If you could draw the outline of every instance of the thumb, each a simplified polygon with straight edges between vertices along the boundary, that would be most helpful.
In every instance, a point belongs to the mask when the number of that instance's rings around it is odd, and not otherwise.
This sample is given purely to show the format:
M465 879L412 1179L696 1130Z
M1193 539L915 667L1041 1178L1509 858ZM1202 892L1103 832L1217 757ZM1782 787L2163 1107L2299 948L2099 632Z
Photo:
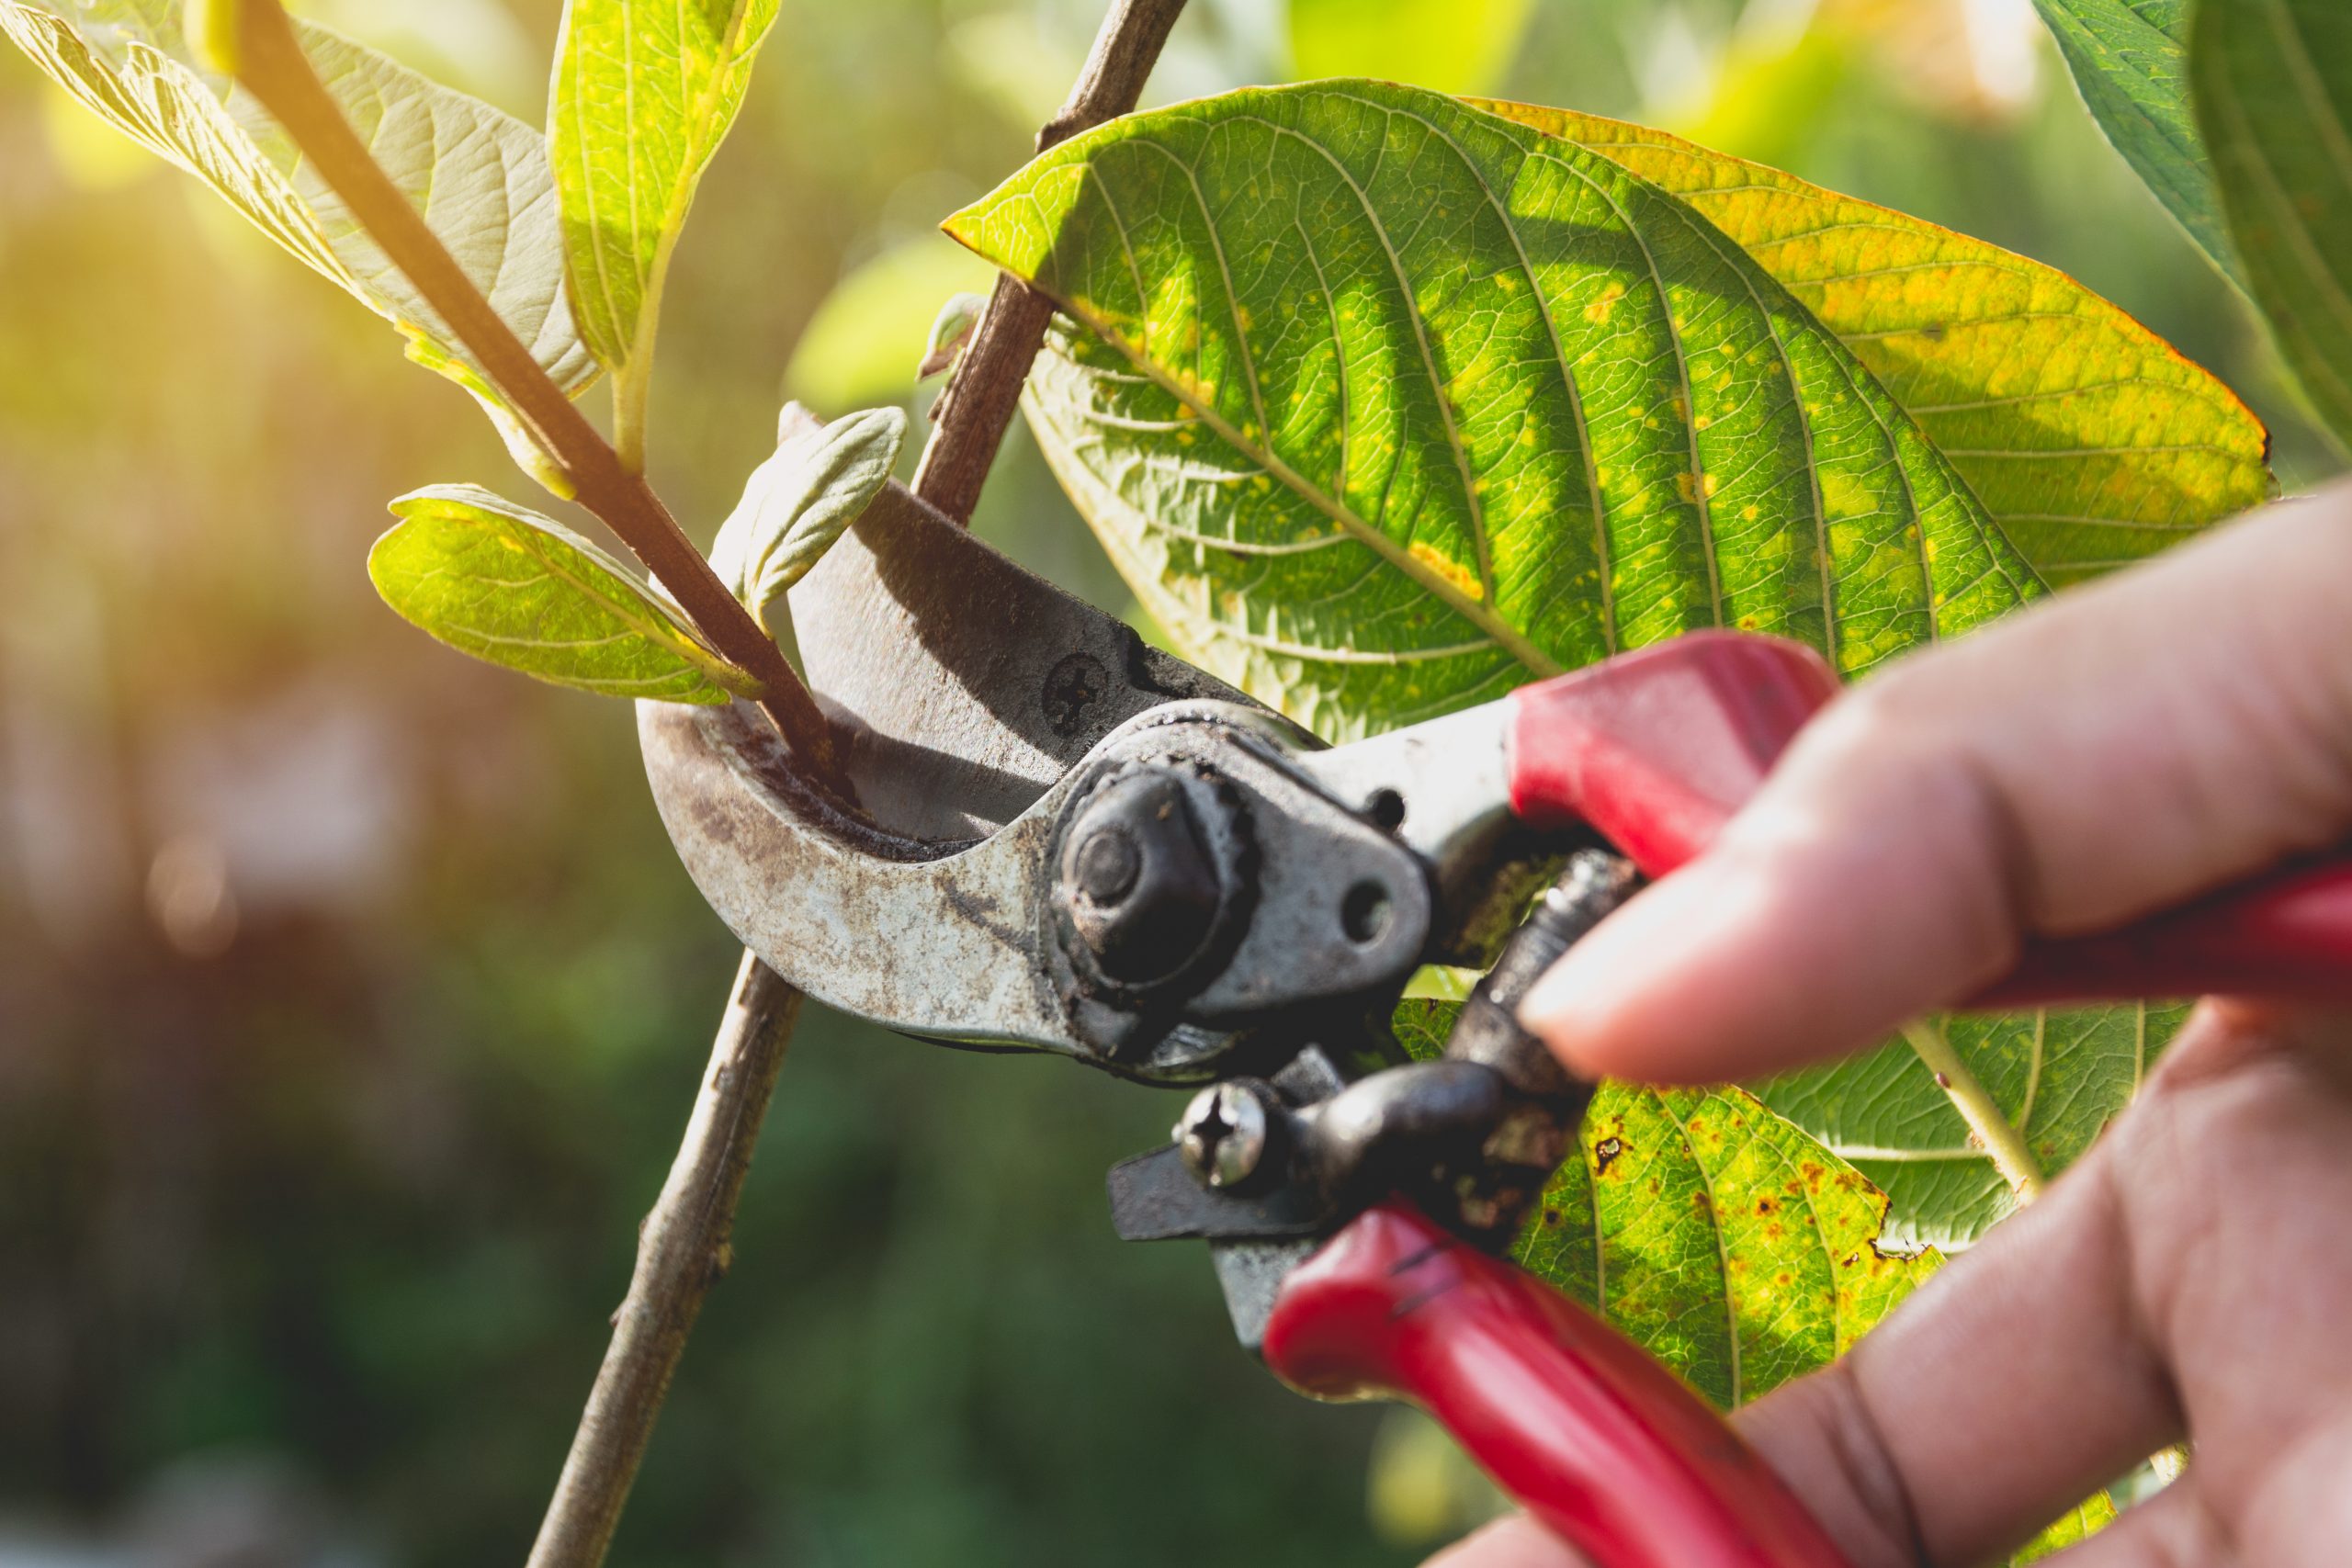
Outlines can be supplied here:
M2056 600L1984 633L1902 660L1825 710L1706 855L1645 891L1578 944L1531 992L1521 1019L1577 1072L1660 1081L1705 1081L1754 1075L1871 1045L1909 1018L1971 995L2013 966L2024 939L2106 930L2344 838L2352 823L2352 486L2254 516L2143 567Z

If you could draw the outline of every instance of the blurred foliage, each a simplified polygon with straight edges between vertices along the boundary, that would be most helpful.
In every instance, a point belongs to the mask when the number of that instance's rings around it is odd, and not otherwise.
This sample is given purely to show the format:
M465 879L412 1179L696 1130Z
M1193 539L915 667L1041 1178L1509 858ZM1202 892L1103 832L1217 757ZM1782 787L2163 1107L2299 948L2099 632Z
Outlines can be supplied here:
M154 1562L207 1562L187 1517L241 1488L295 1545L249 1561L513 1562L528 1541L627 1278L634 1226L667 1167L734 957L671 858L641 785L628 722L607 705L523 682L426 644L374 601L362 564L390 497L430 480L510 481L498 440L458 391L412 372L379 326L192 187L86 118L11 53L0 63L0 1562L33 1534ZM870 1564L1410 1561L1366 1520L1373 1417L1294 1400L1234 1349L1204 1258L1111 1240L1099 1185L1107 1163L1165 1134L1169 1101L1068 1067L921 1048L813 1014L796 1045L745 1202L734 1271L704 1316L625 1528L617 1562ZM1996 241L2075 273L2232 381L2271 423L2290 490L2332 469L2240 305L2090 125L2023 0L1542 0L1487 90L1660 125ZM787 0L734 136L711 167L669 279L651 467L689 528L707 540L772 445L785 370L830 412L876 392L820 393L862 334L803 338L833 290L1018 166L1086 47L1100 0ZM536 122L557 17L553 0L341 0L307 8ZM1126 593L1017 430L978 525L1023 562L1114 608ZM1195 0L1153 85L1154 102L1289 73L1285 17L1264 0ZM904 377L950 281L906 285Z

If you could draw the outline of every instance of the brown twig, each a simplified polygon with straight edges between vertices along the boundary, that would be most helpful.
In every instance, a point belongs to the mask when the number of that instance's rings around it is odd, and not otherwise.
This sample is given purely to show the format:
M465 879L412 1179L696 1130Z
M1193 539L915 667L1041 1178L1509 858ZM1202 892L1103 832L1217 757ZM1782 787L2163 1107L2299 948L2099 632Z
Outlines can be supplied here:
M1046 297L1010 276L1001 276L946 389L932 411L933 428L921 457L913 485L914 492L958 522L967 524L1046 333L1054 308ZM1117 0L1099 30L1081 74L1061 109L1036 135L1039 152L1135 108L1147 78L1183 6L1183 0Z
M606 524L670 593L720 655L749 672L763 688L759 700L814 778L848 798L826 724L805 686L772 640L730 593L644 479L626 467L613 448L540 367L357 136L304 53L279 0L243 0L237 6L237 73L340 197L368 233L451 329L541 448L564 470L580 502Z
M834 760L829 734L806 688L702 558L656 497L546 375L362 143L311 67L277 0L246 0L238 6L239 77L284 126L378 243L455 332L539 446L564 469L581 501L632 548L719 651L763 682L763 703L804 763L846 800L854 797ZM803 996L746 951L701 1090L666 1183L643 1225L631 1284L530 1556L527 1568L595 1568L604 1562L690 1331L708 1292L727 1269L736 1205ZM922 456L917 490L967 521L1012 412L1051 313L1043 297L1008 280L982 317ZM1040 149L1133 107L1183 0L1115 0L1069 101L1037 138Z
M708 1292L728 1268L731 1256L730 1231L752 1155L803 998L747 951L683 1141L662 1190L641 1229L635 1270L626 1297L615 1316L615 1331L528 1561L528 1568L590 1568L603 1562L685 1342Z

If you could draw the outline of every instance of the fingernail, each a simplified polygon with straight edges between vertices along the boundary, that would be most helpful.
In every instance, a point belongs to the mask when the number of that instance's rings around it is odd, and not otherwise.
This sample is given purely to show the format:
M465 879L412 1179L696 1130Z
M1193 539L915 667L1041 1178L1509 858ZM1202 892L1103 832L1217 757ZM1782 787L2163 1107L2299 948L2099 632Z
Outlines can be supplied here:
M1625 1073L1643 1055L1643 1019L1657 1002L1669 1001L1687 985L1694 958L1734 921L1743 902L1720 871L1702 861L1645 890L1566 953L1531 989L1518 1010L1521 1024L1541 1037L1567 1067L1587 1077Z

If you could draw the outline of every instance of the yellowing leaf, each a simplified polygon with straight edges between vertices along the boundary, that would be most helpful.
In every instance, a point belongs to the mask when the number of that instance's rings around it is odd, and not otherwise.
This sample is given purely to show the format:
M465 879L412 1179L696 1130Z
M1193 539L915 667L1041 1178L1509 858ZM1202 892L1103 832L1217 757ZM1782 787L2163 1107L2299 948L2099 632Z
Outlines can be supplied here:
M552 474L454 335L383 254L267 113L243 90L192 63L178 0L83 0L72 6L0 0L0 29L84 106L156 154L196 175L274 241L392 322L410 341L409 356L467 387L491 412L520 461L543 476ZM552 182L539 135L510 117L322 28L297 23L304 50L370 150L552 379L574 394L596 373L564 301Z
M714 705L757 693L757 682L706 647L666 597L592 543L555 522L471 485L430 487L400 498L390 508L402 521L379 538L368 556L368 572L381 597L403 617L454 649L548 682L610 695Z
M1524 1267L1596 1310L1723 1408L1733 1408L1841 1355L1939 1265L1933 1252L1898 1254L1882 1241L1887 1201L1853 1168L1739 1089L1657 1090L1614 1083L1602 1086L1582 1122L1579 1151L1553 1179L1513 1254ZM1396 1035L1418 1058L1437 1055L1456 1010L1452 1004L1407 1001L1396 1014Z
M1057 334L1033 371L1028 410L1046 452L1150 614L1214 671L1337 739L1498 696L1523 680L1706 625L1778 631L1821 646L1849 673L1991 617L2046 591L1951 467L1846 347L1744 252L1687 206L1596 153L1435 94L1386 84L1338 82L1230 94L1120 120L1052 150L948 225L956 238L1054 296L1101 340Z
M2265 428L2227 388L2119 309L2056 270L1962 234L1642 127L1566 110L1492 102L1481 107L1588 147L1687 201L1743 247L1845 342L1945 453L2012 541L2049 581L2060 585L2153 553L2197 529L2257 504L2270 494Z
M669 260L702 174L730 127L745 94L756 51L776 17L779 0L572 0L566 9L551 91L550 149L560 201L568 274L582 333L615 380L617 446L632 467L641 466L644 406L660 300Z

